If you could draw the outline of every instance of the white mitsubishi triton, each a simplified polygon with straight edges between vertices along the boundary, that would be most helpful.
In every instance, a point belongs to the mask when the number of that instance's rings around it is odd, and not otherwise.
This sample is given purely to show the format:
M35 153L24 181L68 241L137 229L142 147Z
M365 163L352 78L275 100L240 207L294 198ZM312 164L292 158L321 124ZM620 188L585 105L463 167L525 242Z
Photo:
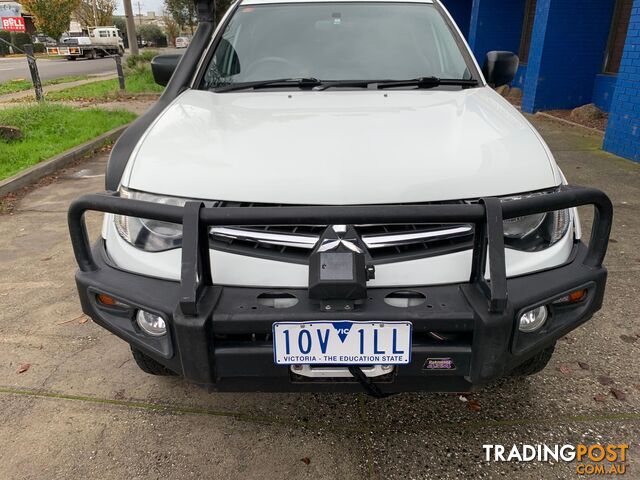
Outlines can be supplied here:
M453 20L438 0L238 0L215 26L213 0L197 0L199 27L184 55L161 55L152 62L156 82L168 86L158 103L125 132L114 148L107 169L106 192L79 198L68 211L71 236L79 268L76 278L83 310L97 323L129 343L139 367L151 374L179 374L208 389L226 391L363 391L378 396L401 391L470 391L503 376L536 374L549 362L556 340L589 319L601 307L607 275L603 266L613 214L609 198L599 190L568 185L544 141L526 119L491 87L511 82L519 61L511 52L489 52L481 70ZM82 215L89 209L106 213L101 239L90 246ZM595 210L591 241L583 244L576 206L592 205Z

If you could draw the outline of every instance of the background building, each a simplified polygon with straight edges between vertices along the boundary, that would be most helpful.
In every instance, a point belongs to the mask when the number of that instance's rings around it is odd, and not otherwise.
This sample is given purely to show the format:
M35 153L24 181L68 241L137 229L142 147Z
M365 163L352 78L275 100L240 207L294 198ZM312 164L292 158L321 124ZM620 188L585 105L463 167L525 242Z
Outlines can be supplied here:
M604 143L605 150L640 162L640 0L442 0L462 30L481 66L487 52L493 50L508 50L520 55L521 63L513 86L523 89L522 110L526 112L554 109L570 109L592 102L610 115Z
M34 24L31 16L27 11L26 13L20 3L12 0L0 0L0 18L5 17L22 17L24 21L26 33L30 34L34 34L36 33Z

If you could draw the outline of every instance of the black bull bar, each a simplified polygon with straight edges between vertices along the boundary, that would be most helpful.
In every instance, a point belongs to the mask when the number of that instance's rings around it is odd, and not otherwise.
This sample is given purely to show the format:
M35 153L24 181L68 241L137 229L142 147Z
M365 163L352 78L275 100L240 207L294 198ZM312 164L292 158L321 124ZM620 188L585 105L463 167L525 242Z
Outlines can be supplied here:
M209 294L212 288L225 289L213 284L210 255L209 228L215 226L333 225L431 223L467 223L475 225L471 271L468 284L460 284L466 292L473 292L473 310L484 319L495 319L476 332L483 351L474 351L472 360L475 364L471 377L474 383L486 382L504 369L504 353L508 348L508 330L515 313L513 304L508 301L508 283L506 274L503 220L540 213L589 205L594 206L594 217L588 247L578 246L581 253L572 256L562 271L562 279L553 277L554 288L569 286L579 280L563 277L576 274L581 278L600 279L598 297L582 315L582 319L572 319L573 329L600 307L606 273L602 265L606 254L613 216L612 204L607 195L597 189L575 186L562 186L554 192L505 202L493 197L465 204L278 207L206 207L200 201L189 201L182 207L122 198L113 192L85 195L72 203L67 214L73 250L80 270L81 283L90 285L106 265L94 258L85 223L85 212L92 211L164 221L183 225L181 276L173 317L173 324L181 365L172 367L199 384L212 384L212 346L206 332L211 333L211 317L216 300ZM533 350L516 353L521 362ZM321 314L319 305L317 314L310 310L306 312L307 317ZM520 285L512 294L517 297L522 294ZM494 353L492 349L502 349L502 354ZM269 317L255 318L264 323ZM141 276L137 288L143 288ZM537 343L530 348L537 348L543 343ZM355 315L344 312L345 318ZM483 343L479 339L491 340Z
M594 205L594 217L588 249L584 264L590 267L601 267L605 256L612 224L613 208L608 196L598 189L576 186L562 186L557 192L504 202L494 197L482 198L478 203L462 204L349 206L275 207L221 207L205 208L203 202L191 201L182 207L121 198L115 193L108 192L82 196L71 204L68 213L68 221L74 253L80 269L87 272L99 269L92 255L84 217L87 210L175 223L183 225L182 260L180 298L180 305L184 314L196 316L199 296L205 286L212 286L208 229L213 226L249 226L358 224L447 223L471 223L475 228L470 283L477 284L487 297L489 312L503 312L507 302L507 289L504 244L503 220L586 205ZM487 258L489 263L489 280L485 279Z

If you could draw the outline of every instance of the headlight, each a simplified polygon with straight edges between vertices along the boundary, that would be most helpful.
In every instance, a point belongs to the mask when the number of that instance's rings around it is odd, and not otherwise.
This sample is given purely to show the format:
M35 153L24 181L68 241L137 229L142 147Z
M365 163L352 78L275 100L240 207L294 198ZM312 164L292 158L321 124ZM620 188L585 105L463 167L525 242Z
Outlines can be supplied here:
M159 221L116 215L114 218L116 229L121 237L133 246L149 252L159 252L181 247L182 241L182 225ZM184 206L188 199L169 197L140 192L132 191L122 187L120 191L120 197L169 205Z
M551 212L532 215L528 216L518 217L504 221L504 228L505 242L506 246L519 250L528 251L538 251L548 248L556 243L565 236L570 226L572 217L570 210L559 210ZM505 202L533 197L539 195L545 195L545 192L528 194L503 198L502 201Z

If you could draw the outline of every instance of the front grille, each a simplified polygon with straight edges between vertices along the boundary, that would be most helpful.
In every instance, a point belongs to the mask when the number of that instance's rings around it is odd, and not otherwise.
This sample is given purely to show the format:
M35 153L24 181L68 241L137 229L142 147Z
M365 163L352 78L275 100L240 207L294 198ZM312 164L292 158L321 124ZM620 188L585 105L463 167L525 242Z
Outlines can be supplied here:
M472 248L474 230L472 225L460 224L391 224L389 225L354 225L356 230L365 244L374 263L388 263L451 253ZM299 225L289 226L216 227L211 229L210 244L213 249L246 255L300 263L306 263L310 254L328 225ZM286 205L230 202L216 202L215 207L281 207Z

